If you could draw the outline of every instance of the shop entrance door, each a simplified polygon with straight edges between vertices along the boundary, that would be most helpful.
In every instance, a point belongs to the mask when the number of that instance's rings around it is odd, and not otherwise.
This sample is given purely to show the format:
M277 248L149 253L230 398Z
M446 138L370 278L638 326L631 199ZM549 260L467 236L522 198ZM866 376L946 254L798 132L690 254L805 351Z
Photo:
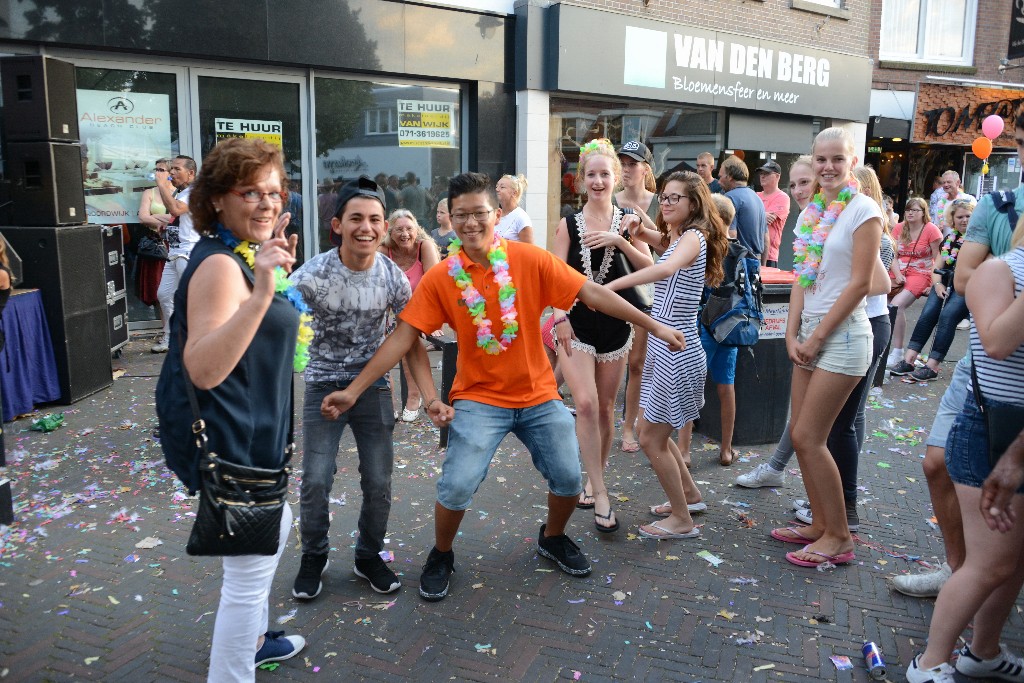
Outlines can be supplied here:
M306 132L301 124L306 118L306 79L294 76L191 69L194 145L200 159L208 154L219 141L232 137L261 138L281 147L285 157L285 167L291 196L285 209L293 215L287 232L299 235L298 258L302 262L303 248L304 180L307 176L303 151L307 147Z

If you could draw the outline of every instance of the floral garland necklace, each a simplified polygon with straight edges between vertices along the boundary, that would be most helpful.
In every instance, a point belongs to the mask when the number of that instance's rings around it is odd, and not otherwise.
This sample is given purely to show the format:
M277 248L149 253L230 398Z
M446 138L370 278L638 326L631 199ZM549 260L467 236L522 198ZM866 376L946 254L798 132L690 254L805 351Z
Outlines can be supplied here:
M517 335L519 327L515 305L516 289L509 273L507 255L502 247L500 238L495 233L493 242L487 253L487 257L499 288L498 297L503 328L500 338L496 338L491 330L491 320L486 317L486 301L472 283L472 279L463 266L462 241L457 237L448 246L448 272L461 292L461 298L467 308L469 314L477 328L477 345L488 354L495 355L507 350Z
M954 228L952 232L948 238L944 240L942 246L940 254L942 259L945 264L950 266L955 264L963 239L963 235Z
M303 299L301 292L290 282L284 269L279 266L274 269L274 287L275 293L283 294L287 299L300 314L299 325L293 362L294 372L302 372L308 364L310 359L309 348L314 336L310 323L313 319L308 306ZM240 240L231 233L221 224L217 224L217 237L236 254L242 257L250 269L254 269L257 247L250 242Z
M798 277L798 283L806 289L816 281L821 264L824 244L836 221L858 190L858 183L852 178L826 210L824 195L820 192L816 194L805 210L801 221L796 230L797 235L794 244L794 271Z

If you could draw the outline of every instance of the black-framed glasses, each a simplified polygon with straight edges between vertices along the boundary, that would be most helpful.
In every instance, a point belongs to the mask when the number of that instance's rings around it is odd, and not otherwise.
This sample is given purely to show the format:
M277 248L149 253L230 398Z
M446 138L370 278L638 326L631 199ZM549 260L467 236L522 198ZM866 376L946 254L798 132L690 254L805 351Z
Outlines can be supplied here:
M659 204L677 205L681 199L688 199L689 197L684 195L676 194L662 194L658 196L658 200Z
M473 218L479 223L483 223L496 209L490 209L485 211L476 211L468 213L454 213L450 215L451 223L460 225L467 223L471 216Z
M258 203L262 201L264 197L268 198L272 203L280 203L284 200L281 192L262 192L254 190L243 191L229 190L229 192L241 198L248 203Z
M162 173L166 173L169 171L165 168L155 168L155 172Z

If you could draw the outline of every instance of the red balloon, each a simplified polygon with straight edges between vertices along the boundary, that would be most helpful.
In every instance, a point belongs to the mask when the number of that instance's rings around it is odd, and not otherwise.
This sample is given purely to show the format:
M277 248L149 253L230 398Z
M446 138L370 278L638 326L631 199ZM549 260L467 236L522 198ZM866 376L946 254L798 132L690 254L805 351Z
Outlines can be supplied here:
M986 160L990 155L993 149L992 141L985 137L977 137L972 144L972 151L976 157L982 160Z

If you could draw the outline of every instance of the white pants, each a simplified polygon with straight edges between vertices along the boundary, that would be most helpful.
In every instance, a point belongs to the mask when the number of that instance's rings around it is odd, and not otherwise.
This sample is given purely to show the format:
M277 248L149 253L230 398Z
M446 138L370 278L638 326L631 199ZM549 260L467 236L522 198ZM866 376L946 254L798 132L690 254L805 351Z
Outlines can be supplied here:
M160 305L163 321L163 339L165 343L169 340L170 326L170 320L174 310L174 297L180 280L189 262L187 257L173 257L165 263L157 293L157 297Z
M255 680L255 659L258 638L268 630L269 596L274 575L287 541L293 518L290 506L286 504L282 515L279 546L276 556L259 555L224 557L222 561L224 573L220 599L214 627L208 678L208 683L242 682L251 683Z

